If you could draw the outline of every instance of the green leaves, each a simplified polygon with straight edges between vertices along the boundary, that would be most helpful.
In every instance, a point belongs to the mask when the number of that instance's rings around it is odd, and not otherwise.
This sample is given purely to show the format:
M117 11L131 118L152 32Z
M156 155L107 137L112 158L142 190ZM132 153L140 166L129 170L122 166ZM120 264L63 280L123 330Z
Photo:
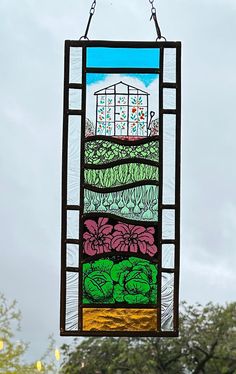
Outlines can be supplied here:
M134 295L128 294L129 295L125 295L124 300L129 304L147 304L149 302L149 298L141 294Z
M132 267L131 263L127 260L124 260L118 264L114 265L111 272L112 279L117 282L119 281L121 274L125 272L126 270L130 270Z
M0 292L0 339L3 343L3 346L0 352L0 374L31 374L36 373L36 365L35 361L26 363L26 354L28 353L29 343L21 340L22 336L19 336L18 333L21 329L21 322L22 316L16 301L10 302ZM54 361L52 353L55 349L55 342L52 336L49 336L49 342L42 356L37 358L42 362L43 369L42 373L52 374L56 372L56 365Z
M158 186L148 185L143 185L145 186L135 187L121 191L108 193L108 192L103 193L99 192L96 192L85 189L85 213L89 213L93 212L102 211L115 214L120 217L144 221L158 220L158 196L159 190Z
M117 302L124 302L124 298L126 295L125 296L123 287L118 284L117 283L114 287L114 291L115 299Z
M127 276L125 280L125 287L128 292L132 294L143 293L141 294L146 294L150 289L149 281L147 276L143 271L139 271L135 270L136 271L131 271Z
M93 266L92 266L94 270L100 271L103 272L108 272L106 273L110 274L110 272L113 266L113 261L112 261L108 259L100 259L102 260L98 260L94 262Z
M119 286L114 288L114 296L115 300L119 302L121 300L126 302L130 304L135 304L139 303L144 304L151 303L156 304L157 300L157 271L156 266L152 264L148 261L134 257L130 257L129 260L124 260L118 264L113 266L111 275L112 279L119 282Z
M110 298L109 302L114 302L111 297L113 292L113 282L110 275L111 270L113 266L113 261L106 259L96 260L93 264L87 263L83 264L83 278L84 296L83 303L98 302L104 302Z
M138 304L156 304L157 300L157 270L156 265L151 264L150 261L134 257L130 257L129 259L123 260L118 263L108 259L101 259L89 264L85 263L83 266L83 286L84 292L83 303L105 303L110 304L115 302L119 303Z
M84 288L87 295L95 301L103 301L112 295L113 289L113 282L108 274L104 272L99 271L95 271L86 276L84 282Z
M96 140L85 143L85 162L89 164L97 165L121 159L125 159L137 157L155 161L159 162L159 145L158 141L152 141L148 143L139 145L130 145L116 144L108 141L100 140Z
M85 172L85 182L90 185L99 187L104 188L108 188L127 184L145 180L154 180L158 181L159 175L159 170L157 167L143 164L133 163L129 163L131 164L127 164L116 166L102 170L86 169Z

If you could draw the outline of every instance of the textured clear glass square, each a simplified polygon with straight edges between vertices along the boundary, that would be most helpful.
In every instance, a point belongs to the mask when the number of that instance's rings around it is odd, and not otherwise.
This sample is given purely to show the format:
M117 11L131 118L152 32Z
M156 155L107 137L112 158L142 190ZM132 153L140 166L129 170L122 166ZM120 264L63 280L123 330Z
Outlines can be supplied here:
M163 171L163 204L175 204L175 186L176 150L176 115L164 115L163 118L163 166L164 164Z
M176 109L176 89L168 88L164 88L163 91L163 108L166 109Z
M164 51L164 72L163 81L166 82L171 83L175 83L176 81L176 48L165 48Z
M78 306L79 284L79 274L74 272L67 272L66 275L66 303L65 324L65 330L68 331L77 331L79 326L78 325Z
M67 205L79 205L80 201L80 150L81 128L81 116L69 116L68 129L68 165L67 188Z
M161 298L161 327L162 331L172 331L173 329L173 317L174 295L174 274L172 273L162 273L162 277Z
M162 247L162 268L165 268L170 269L174 268L175 264L175 245L171 244L163 244Z
M70 59L69 78L69 82L72 83L82 83L82 48L76 47L71 47L70 50Z
M79 264L79 246L75 244L67 244L66 249L66 266L69 267L73 267L78 268Z
M168 239L172 240L175 239L175 211L171 209L164 209L162 212L162 239Z
M76 110L81 110L82 96L82 90L78 89L69 89L69 109Z
M67 239L79 239L79 211L73 210L68 210L67 213Z

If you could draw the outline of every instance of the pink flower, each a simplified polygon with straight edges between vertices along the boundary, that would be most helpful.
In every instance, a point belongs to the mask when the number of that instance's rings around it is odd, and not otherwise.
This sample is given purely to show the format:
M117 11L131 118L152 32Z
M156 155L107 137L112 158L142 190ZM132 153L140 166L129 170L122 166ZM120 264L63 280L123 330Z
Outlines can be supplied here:
M117 251L137 253L139 249L142 254L147 254L151 257L153 257L157 251L157 247L154 243L154 238L153 234L155 233L155 229L152 227L146 228L141 226L137 226L123 223L120 223L114 226L115 230L113 234L113 238L111 242L111 247Z
M96 254L100 254L104 252L110 252L110 244L112 237L110 234L114 226L107 224L108 220L108 218L99 218L97 223L96 221L92 220L87 220L83 223L87 228L88 231L83 234L83 238L85 239L84 244L84 252L89 255L92 256Z

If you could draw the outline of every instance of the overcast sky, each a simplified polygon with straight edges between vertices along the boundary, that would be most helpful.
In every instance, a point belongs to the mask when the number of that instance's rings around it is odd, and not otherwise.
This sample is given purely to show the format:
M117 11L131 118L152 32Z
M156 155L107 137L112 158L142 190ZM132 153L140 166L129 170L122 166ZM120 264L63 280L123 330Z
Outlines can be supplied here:
M66 340L59 337L60 208L63 69L63 51L65 39L78 39L83 33L87 20L90 0L0 0L0 38L1 42L0 57L0 121L1 125L0 146L1 179L0 188L1 207L0 211L1 233L0 291L10 300L17 299L23 314L22 337L31 343L29 354L30 359L36 360L46 348L48 333L54 333L59 345ZM183 87L182 194L181 297L191 303L197 301L204 303L210 300L221 303L235 299L236 274L235 270L236 250L236 169L234 165L236 148L236 88L236 49L235 45L236 25L236 0L159 0L157 4L160 24L167 40L181 40L183 44ZM135 40L152 40L156 39L154 26L150 21L150 5L148 0L98 0L97 10L91 28L90 39Z

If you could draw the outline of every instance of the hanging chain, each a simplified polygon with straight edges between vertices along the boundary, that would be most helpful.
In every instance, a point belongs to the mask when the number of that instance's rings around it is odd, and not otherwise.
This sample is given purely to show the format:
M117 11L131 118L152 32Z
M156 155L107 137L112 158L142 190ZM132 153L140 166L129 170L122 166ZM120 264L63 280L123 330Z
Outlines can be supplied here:
M158 25L157 14L156 9L154 5L154 0L149 0L149 2L151 5L151 16L150 20L154 19L154 22L157 34L157 38L156 40L162 39L166 40L166 38L162 36L159 24ZM89 30L93 15L94 15L96 7L96 0L93 0L92 4L90 9L88 22L87 25L84 36L81 37L80 40L89 40L88 35Z
M157 34L157 38L156 40L162 39L162 37L165 41L166 39L166 38L162 36L160 27L158 23L157 17L157 13L156 9L154 5L154 0L149 0L149 2L151 5L151 15L150 22L153 18L154 21Z
M89 40L88 35L87 37L89 30L92 18L95 12L96 6L96 0L94 0L92 4L90 9L88 22L87 25L84 36L83 36L79 39L82 40L80 39Z

